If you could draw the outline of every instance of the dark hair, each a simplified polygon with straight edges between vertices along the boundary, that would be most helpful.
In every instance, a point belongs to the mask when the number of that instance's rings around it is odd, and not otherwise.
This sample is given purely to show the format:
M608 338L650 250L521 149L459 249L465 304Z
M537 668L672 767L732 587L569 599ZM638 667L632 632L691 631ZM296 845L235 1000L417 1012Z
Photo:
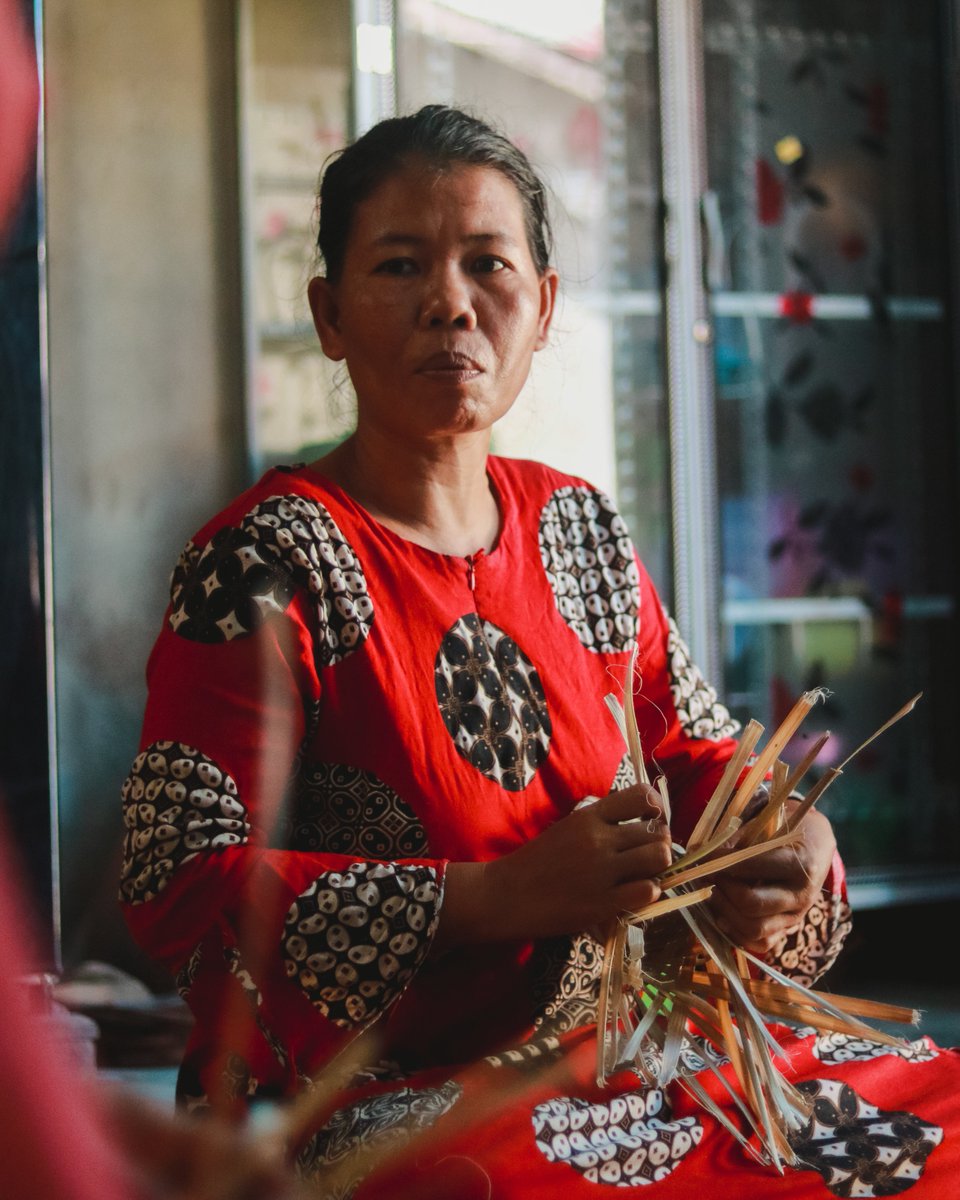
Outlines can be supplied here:
M441 171L459 164L487 166L499 171L514 183L523 204L528 244L537 270L542 274L548 266L552 249L552 233L547 207L546 188L524 153L503 135L484 122L457 109L439 105L427 105L414 114L383 120L341 151L327 164L320 184L318 246L327 276L334 284L339 280L356 207L389 177L417 158Z

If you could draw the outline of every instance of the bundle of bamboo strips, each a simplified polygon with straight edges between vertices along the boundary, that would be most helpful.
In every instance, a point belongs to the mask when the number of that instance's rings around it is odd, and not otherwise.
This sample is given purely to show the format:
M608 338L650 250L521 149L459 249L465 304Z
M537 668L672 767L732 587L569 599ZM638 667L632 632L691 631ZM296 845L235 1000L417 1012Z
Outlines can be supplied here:
M608 932L599 1001L597 1039L597 1080L601 1086L612 1072L630 1065L649 1083L661 1087L678 1079L750 1153L771 1162L778 1170L796 1161L788 1138L809 1120L809 1103L776 1066L784 1051L765 1026L765 1017L899 1046L905 1043L864 1024L861 1017L916 1024L920 1015L914 1010L815 991L800 985L733 943L716 924L707 905L713 886L692 887L697 881L796 840L801 820L858 752L913 708L919 695L904 706L839 767L826 770L788 817L786 804L826 744L829 733L819 736L792 771L779 757L823 693L806 692L760 751L756 749L764 730L755 720L747 724L738 746L688 842L660 878L662 898L641 911L623 916ZM605 697L627 744L638 781L649 784L635 716L632 685L627 684L623 707L614 696ZM695 1074L706 1065L719 1078L745 1123L744 1133L712 1098ZM735 1084L715 1063L698 1055L694 1031L730 1061ZM744 823L747 807L765 780L770 791L759 811ZM670 802L664 777L657 780L666 820L670 820ZM752 1134L760 1140L760 1155L751 1145ZM735 834L737 849L728 849Z

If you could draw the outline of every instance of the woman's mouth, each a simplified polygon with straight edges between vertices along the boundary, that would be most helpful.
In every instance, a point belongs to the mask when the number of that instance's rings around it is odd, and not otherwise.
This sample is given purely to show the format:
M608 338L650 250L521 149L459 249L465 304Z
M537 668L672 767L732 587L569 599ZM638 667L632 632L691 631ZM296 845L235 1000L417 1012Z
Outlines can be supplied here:
M483 372L483 368L477 362L466 355L447 351L434 354L425 360L417 369L418 374L449 379L466 379L475 377Z

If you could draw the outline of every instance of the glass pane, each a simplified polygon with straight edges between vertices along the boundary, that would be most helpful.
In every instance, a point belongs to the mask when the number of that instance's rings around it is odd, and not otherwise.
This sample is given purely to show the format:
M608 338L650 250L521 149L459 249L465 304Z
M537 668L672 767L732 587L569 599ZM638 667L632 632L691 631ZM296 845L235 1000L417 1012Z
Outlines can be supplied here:
M708 274L716 317L717 426L728 694L741 715L774 723L803 688L825 684L832 694L807 723L835 733L819 761L835 766L915 692L926 692L919 710L850 764L824 800L852 865L956 861L960 845L954 773L943 756L956 667L956 424L945 310L951 239L945 192L937 3L706 0L705 11L707 130L711 194L704 209L710 240Z
M351 409L344 375L323 356L311 322L305 288L313 269L314 214L317 179L326 156L343 145L347 137L350 76L350 6L348 0L250 0L241 74L246 178L247 290L252 315L249 394L253 473L272 463L314 458L343 434Z
M621 505L641 556L668 605L672 599L672 559L668 417L663 379L662 328L660 313L662 234L660 119L653 0L608 0L606 38L609 218L611 250L610 295L613 311L614 378L617 452Z
M527 153L552 189L557 265L561 273L562 297L550 346L536 355L531 379L512 410L494 429L494 452L538 459L588 478L610 491L616 491L610 323L605 294L609 257L605 202L603 100L604 96L602 0L560 6L540 0L402 0L397 6L398 32L397 84L400 111L410 112L427 103L448 103L470 110L500 128Z

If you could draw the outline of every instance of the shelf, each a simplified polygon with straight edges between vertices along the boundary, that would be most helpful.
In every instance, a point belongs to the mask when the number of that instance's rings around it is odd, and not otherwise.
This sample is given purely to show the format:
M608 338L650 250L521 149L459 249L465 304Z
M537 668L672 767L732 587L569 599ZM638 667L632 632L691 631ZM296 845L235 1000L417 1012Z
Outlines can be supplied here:
M713 316L756 317L772 319L786 319L783 310L784 296L775 292L717 292L708 296L708 305ZM617 291L609 293L589 293L582 298L586 306L613 316L659 315L662 306L660 293L655 291ZM871 320L876 318L876 305L869 297L858 295L811 295L809 301L810 317L823 320ZM934 297L891 296L882 298L883 311L893 321L935 322L944 320L945 312L943 302Z
M854 912L906 904L940 902L960 898L960 866L946 865L924 865L920 866L893 866L882 868L850 868L847 873L847 884L851 907Z
M726 625L764 625L779 624L790 625L806 623L848 621L861 623L872 621L875 614L859 597L785 597L726 601L722 607L722 619ZM951 596L913 596L903 598L903 616L907 619L945 619L954 616L955 604Z

